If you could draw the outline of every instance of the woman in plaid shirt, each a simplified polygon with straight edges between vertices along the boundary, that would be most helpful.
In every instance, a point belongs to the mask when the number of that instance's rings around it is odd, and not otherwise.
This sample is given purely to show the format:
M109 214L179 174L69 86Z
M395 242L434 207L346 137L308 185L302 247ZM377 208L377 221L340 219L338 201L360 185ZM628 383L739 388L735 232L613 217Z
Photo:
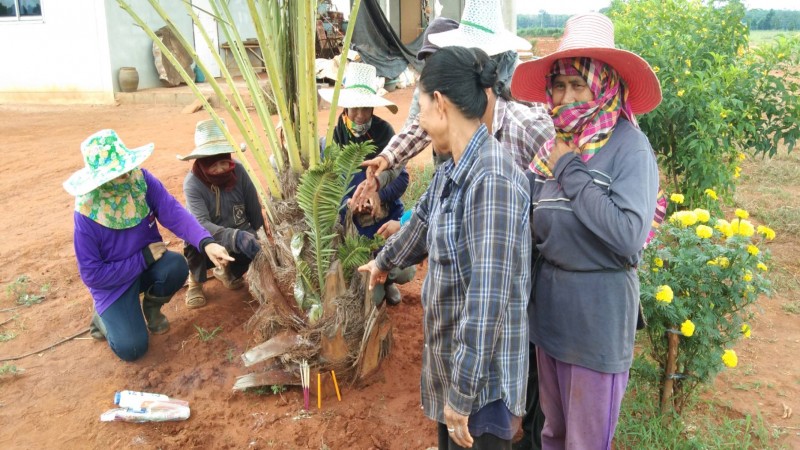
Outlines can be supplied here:
M390 239L375 260L359 269L371 273L370 286L384 281L389 269L417 264L429 255L429 269L421 291L424 314L424 340L421 388L422 405L426 416L438 422L439 448L510 449L512 439L524 414L528 363L528 333L526 307L530 290L531 241L528 214L530 199L528 181L505 150L480 121L487 104L487 91L496 83L497 66L482 50L448 46L430 57L421 75L420 122L437 148L452 155L452 159L441 166L417 206L410 222Z

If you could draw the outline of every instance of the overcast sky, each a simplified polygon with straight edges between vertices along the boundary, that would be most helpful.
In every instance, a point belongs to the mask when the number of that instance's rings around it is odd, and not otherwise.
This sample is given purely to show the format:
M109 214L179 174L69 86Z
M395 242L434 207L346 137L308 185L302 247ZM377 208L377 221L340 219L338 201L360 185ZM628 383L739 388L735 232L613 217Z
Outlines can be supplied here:
M570 0L559 2L552 2L540 0L519 0L516 2L518 14L534 14L543 9L549 13L554 14L574 14L582 12L595 11L610 5L611 0ZM748 9L777 9L800 10L800 0L746 0L744 3Z

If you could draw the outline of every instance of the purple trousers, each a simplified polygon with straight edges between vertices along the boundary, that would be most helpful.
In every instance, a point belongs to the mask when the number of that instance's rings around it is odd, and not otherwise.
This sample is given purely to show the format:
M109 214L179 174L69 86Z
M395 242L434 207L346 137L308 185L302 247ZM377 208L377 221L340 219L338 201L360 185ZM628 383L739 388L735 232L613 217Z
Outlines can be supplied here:
M537 348L537 358L539 377L540 402L545 419L542 435L542 450L561 449L592 450L609 450L617 424L621 405L629 377L629 371L613 374L602 373L587 368L562 362L546 354L541 348Z

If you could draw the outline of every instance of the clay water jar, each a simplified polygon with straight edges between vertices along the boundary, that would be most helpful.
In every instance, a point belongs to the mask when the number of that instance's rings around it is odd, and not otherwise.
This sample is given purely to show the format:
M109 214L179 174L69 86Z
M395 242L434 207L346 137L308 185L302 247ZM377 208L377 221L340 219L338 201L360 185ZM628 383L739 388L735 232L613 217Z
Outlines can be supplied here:
M119 69L118 76L118 80L121 92L134 92L138 89L139 77L137 69L134 67L123 67Z

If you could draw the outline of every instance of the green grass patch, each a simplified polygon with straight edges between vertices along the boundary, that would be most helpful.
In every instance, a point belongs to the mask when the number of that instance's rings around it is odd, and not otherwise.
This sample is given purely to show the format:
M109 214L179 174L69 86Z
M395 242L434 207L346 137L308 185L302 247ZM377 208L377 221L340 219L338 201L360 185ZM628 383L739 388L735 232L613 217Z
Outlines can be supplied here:
M800 314L800 301L793 301L787 302L781 305L781 309L785 312L789 313L790 314Z
M218 333L222 331L222 327L218 326L210 331L206 330L203 328L195 324L194 326L198 333L199 339L203 342L207 342L214 339Z
M615 437L615 448L620 450L625 449L659 450L667 448L672 449L749 449L780 448L776 441L782 433L770 429L760 416L741 416L724 405L719 405L717 401L702 400L699 394L691 397L684 406L684 411L681 416L671 415L665 418L660 412L658 384L661 375L658 370L645 356L639 355L635 359L632 367L627 392L621 408L620 418ZM753 385L747 384L743 389L752 389Z
M6 332L0 332L0 342L4 342L9 341L15 338L18 335L14 332L12 331L8 331Z
M756 47L774 41L778 35L783 35L789 37L800 33L799 31L766 30L750 30L750 45Z
M433 164L427 164L423 166L411 166L407 167L410 179L408 187L403 197L404 207L406 210L410 210L415 206L419 199L429 186L436 169Z
M5 363L2 365L0 365L0 377L9 376L16 376L22 373L25 370L10 363Z
M7 297L12 298L18 305L25 306L29 306L40 303L44 300L46 295L50 290L51 286L49 282L43 284L37 288L34 287L32 281L28 275L23 274L19 276L12 282L6 286L6 293Z

